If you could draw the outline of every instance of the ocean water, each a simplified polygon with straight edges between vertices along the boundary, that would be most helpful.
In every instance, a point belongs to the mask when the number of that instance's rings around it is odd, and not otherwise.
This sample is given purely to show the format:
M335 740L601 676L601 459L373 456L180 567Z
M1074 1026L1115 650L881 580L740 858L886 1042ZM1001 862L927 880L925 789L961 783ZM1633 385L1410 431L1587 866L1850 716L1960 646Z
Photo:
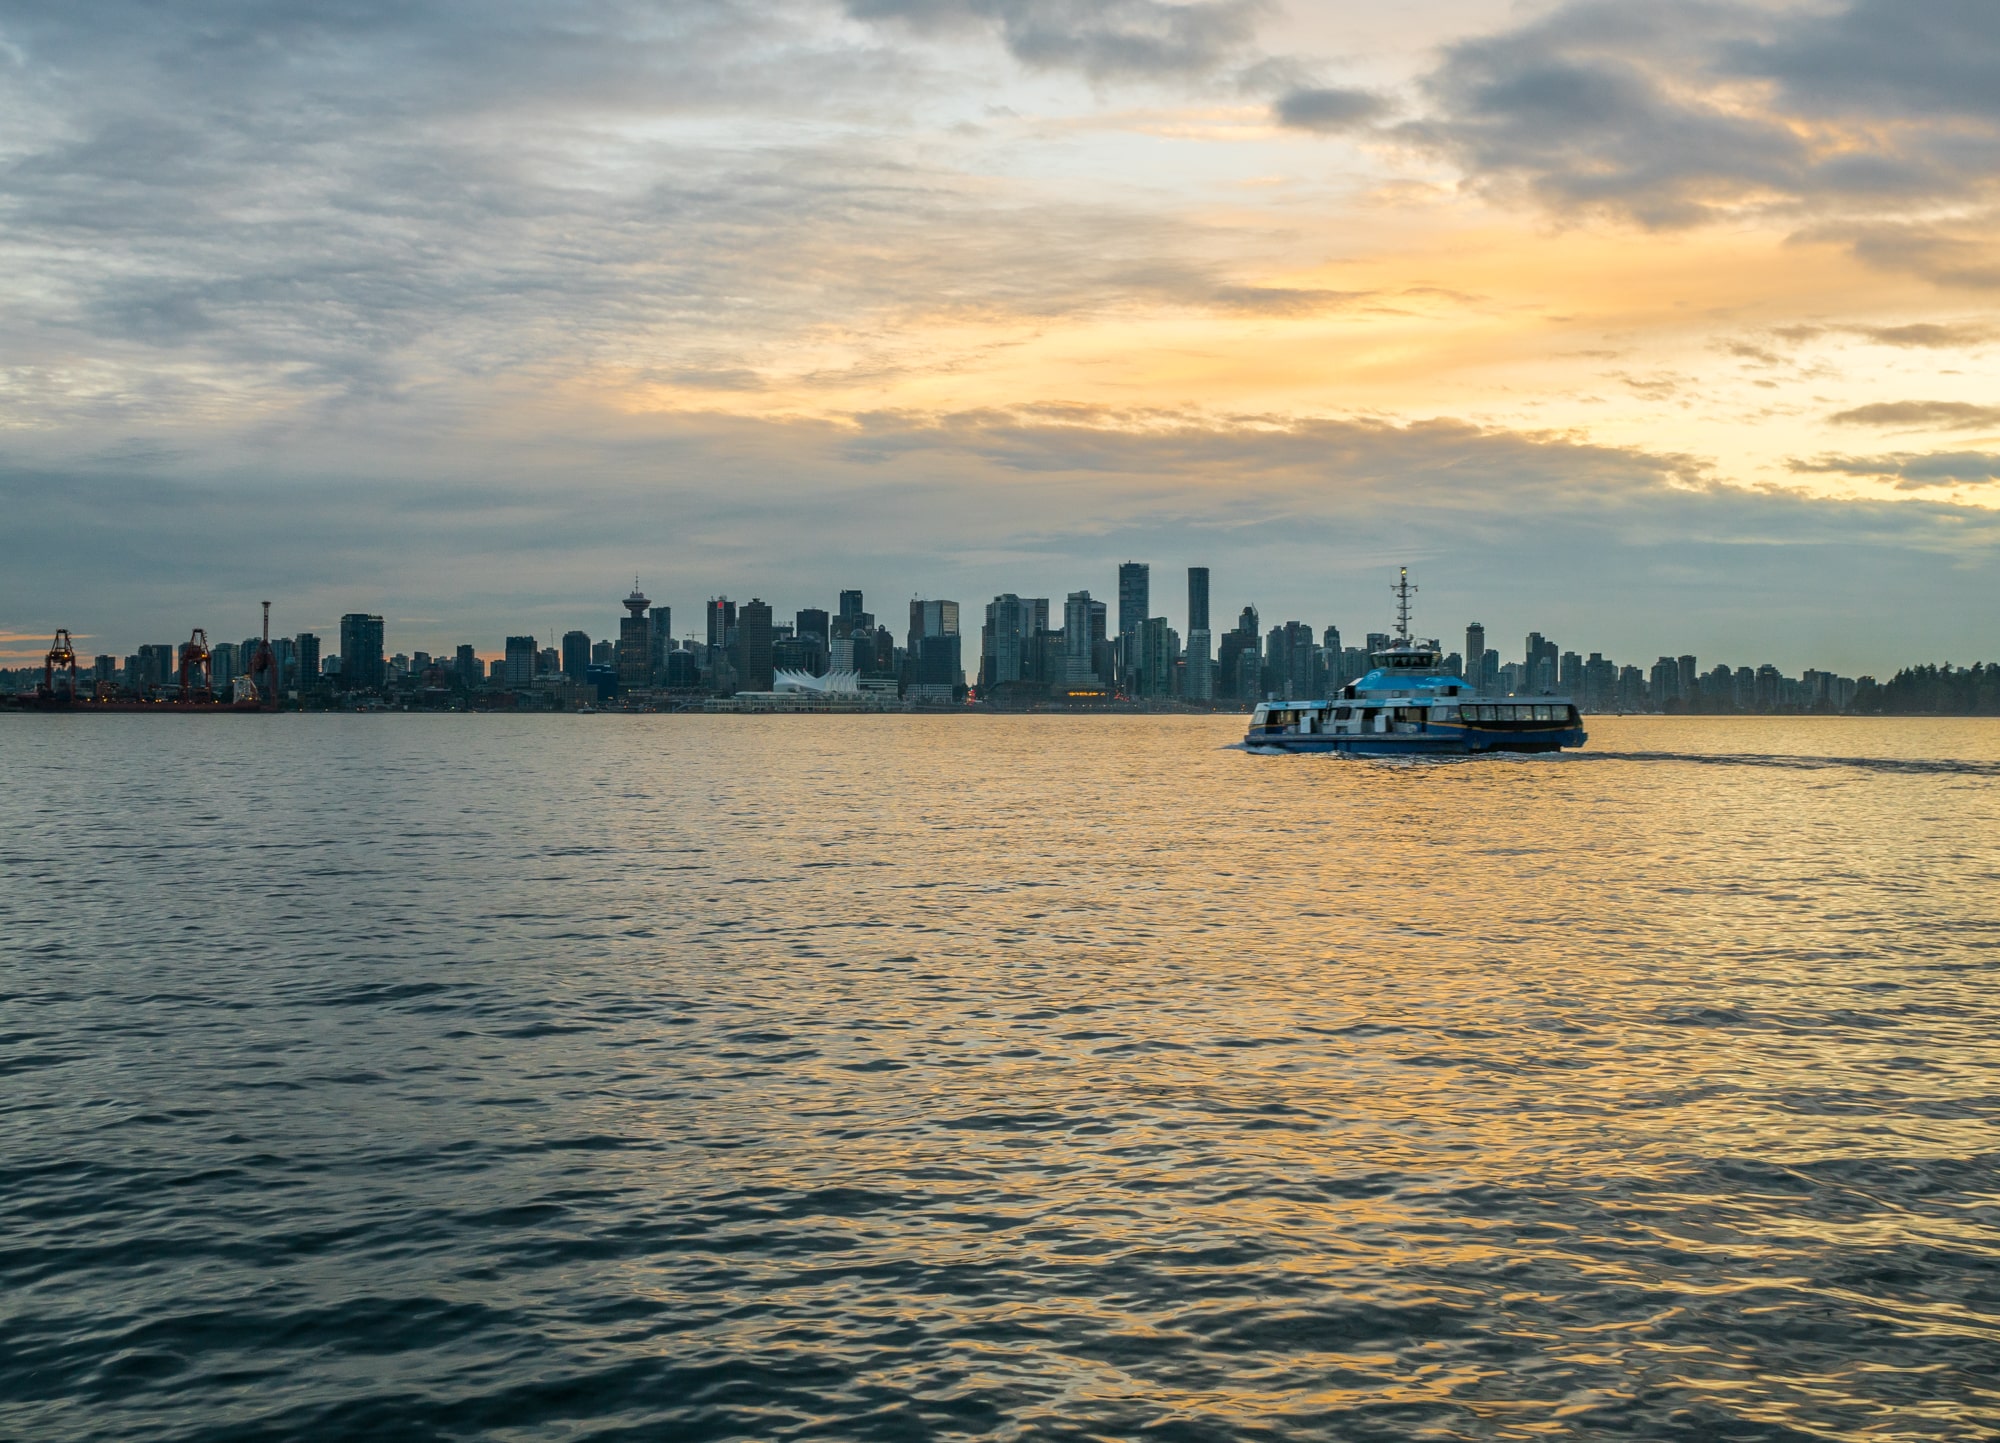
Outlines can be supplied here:
M1592 719L1585 754L1419 764L1247 755L1237 718L602 717L0 717L0 1437L15 1439L862 1439L1993 1438L2000 1416L2000 723L1974 721Z

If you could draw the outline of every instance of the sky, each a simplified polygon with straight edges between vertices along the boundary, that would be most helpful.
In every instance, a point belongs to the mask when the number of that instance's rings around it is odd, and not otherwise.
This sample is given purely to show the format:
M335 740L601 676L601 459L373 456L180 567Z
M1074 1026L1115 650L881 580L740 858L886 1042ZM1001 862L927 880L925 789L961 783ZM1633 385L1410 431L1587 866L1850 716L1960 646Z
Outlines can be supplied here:
M971 628L993 594L1115 596L1119 561L1152 562L1155 611L1185 627L1184 567L1210 566L1216 630L1252 602L1264 621L1386 630L1396 566L1412 568L1419 631L1456 640L1475 618L1510 658L1527 630L1643 665L1662 653L1883 675L1908 662L2000 659L2000 7L1989 0L1400 0L568 0L0 1L0 666L38 658L59 625L87 652L253 633L265 597L277 631L336 634L342 612L383 613L390 650L499 649L506 633L611 635L633 577L690 632L707 596L763 597L784 617L853 585L896 627L911 595L960 599Z

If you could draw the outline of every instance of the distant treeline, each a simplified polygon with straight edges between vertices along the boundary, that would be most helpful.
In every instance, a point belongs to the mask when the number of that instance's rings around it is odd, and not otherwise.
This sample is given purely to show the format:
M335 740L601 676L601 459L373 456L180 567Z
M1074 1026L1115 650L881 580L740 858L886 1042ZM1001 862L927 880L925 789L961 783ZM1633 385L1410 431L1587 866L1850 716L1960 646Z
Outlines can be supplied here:
M1902 670L1884 684L1865 677L1859 681L1849 711L1856 713L1899 715L2000 715L2000 665L1980 663L1968 668L1955 668L1950 665L1923 665Z

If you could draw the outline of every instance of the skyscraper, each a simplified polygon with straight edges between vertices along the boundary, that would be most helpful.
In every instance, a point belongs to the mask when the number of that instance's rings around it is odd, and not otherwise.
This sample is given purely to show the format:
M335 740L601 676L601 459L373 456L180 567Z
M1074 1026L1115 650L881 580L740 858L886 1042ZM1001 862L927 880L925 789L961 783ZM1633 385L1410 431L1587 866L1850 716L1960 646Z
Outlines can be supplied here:
M1070 688L1089 687L1098 682L1094 662L1093 612L1098 607L1088 590L1068 593L1065 602L1063 623L1064 675L1059 679Z
M382 688L384 677L384 629L382 616L373 614L351 613L341 618L341 685L349 691L373 691Z
M724 597L711 597L706 606L706 643L712 650L719 651L734 643L737 624L737 611L735 603Z
M769 692L774 685L772 607L759 599L754 598L742 606L737 616L737 628L741 675L740 688L746 691Z
M823 609L807 608L797 611L795 619L795 635L800 638L816 637L823 649L830 639L829 614Z
M505 638L503 679L505 687L510 691L526 689L531 683L535 674L537 646L533 635L515 635Z
M666 652L672 649L671 607L667 605L658 605L651 608L649 620L649 663L652 681L657 685L664 671Z
M650 602L640 590L635 576L634 588L622 602L628 613L619 623L618 660L618 680L621 689L643 688L650 684L652 676L652 663L649 622L646 613Z
M482 678L483 669L472 644L461 644L456 648L454 666L458 681L468 689L477 687Z
M1145 563L1127 562L1120 565L1118 575L1118 633L1121 638L1137 634L1146 622L1150 606L1149 565Z
M1009 592L996 597L986 608L986 620L982 634L981 683L983 688L1021 680L1034 670L1030 650L1038 634L1047 630L1049 604L1047 598L1023 598Z
M862 591L858 589L843 590L839 593L838 616L850 624L850 629L865 616Z
M1208 632L1209 627L1209 587L1210 575L1208 567L1189 567L1188 572L1188 627L1191 636L1194 631Z
M1464 657L1465 678L1475 687L1480 686L1484 672L1484 659L1486 650L1485 629L1482 623L1475 621L1467 624Z
M562 669L565 674L580 683L584 680L590 665L591 640L588 634L581 630L572 630L564 634L562 645Z
M297 634L296 640L298 652L301 686L313 686L319 681L321 669L321 650L320 639L316 633L302 631Z

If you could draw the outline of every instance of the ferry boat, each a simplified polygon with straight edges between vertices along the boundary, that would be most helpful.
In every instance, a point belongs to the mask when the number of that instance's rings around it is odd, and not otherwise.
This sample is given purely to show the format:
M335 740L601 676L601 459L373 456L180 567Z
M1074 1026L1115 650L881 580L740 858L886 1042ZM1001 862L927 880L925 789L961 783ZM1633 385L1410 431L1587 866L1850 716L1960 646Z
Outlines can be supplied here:
M1371 653L1372 671L1340 688L1330 700L1266 701L1254 709L1244 743L1250 748L1366 755L1466 755L1493 752L1553 752L1587 742L1573 699L1561 696L1488 696L1442 667L1439 643L1410 638L1409 598L1414 589L1404 568L1393 590L1398 600L1396 635L1387 648Z

